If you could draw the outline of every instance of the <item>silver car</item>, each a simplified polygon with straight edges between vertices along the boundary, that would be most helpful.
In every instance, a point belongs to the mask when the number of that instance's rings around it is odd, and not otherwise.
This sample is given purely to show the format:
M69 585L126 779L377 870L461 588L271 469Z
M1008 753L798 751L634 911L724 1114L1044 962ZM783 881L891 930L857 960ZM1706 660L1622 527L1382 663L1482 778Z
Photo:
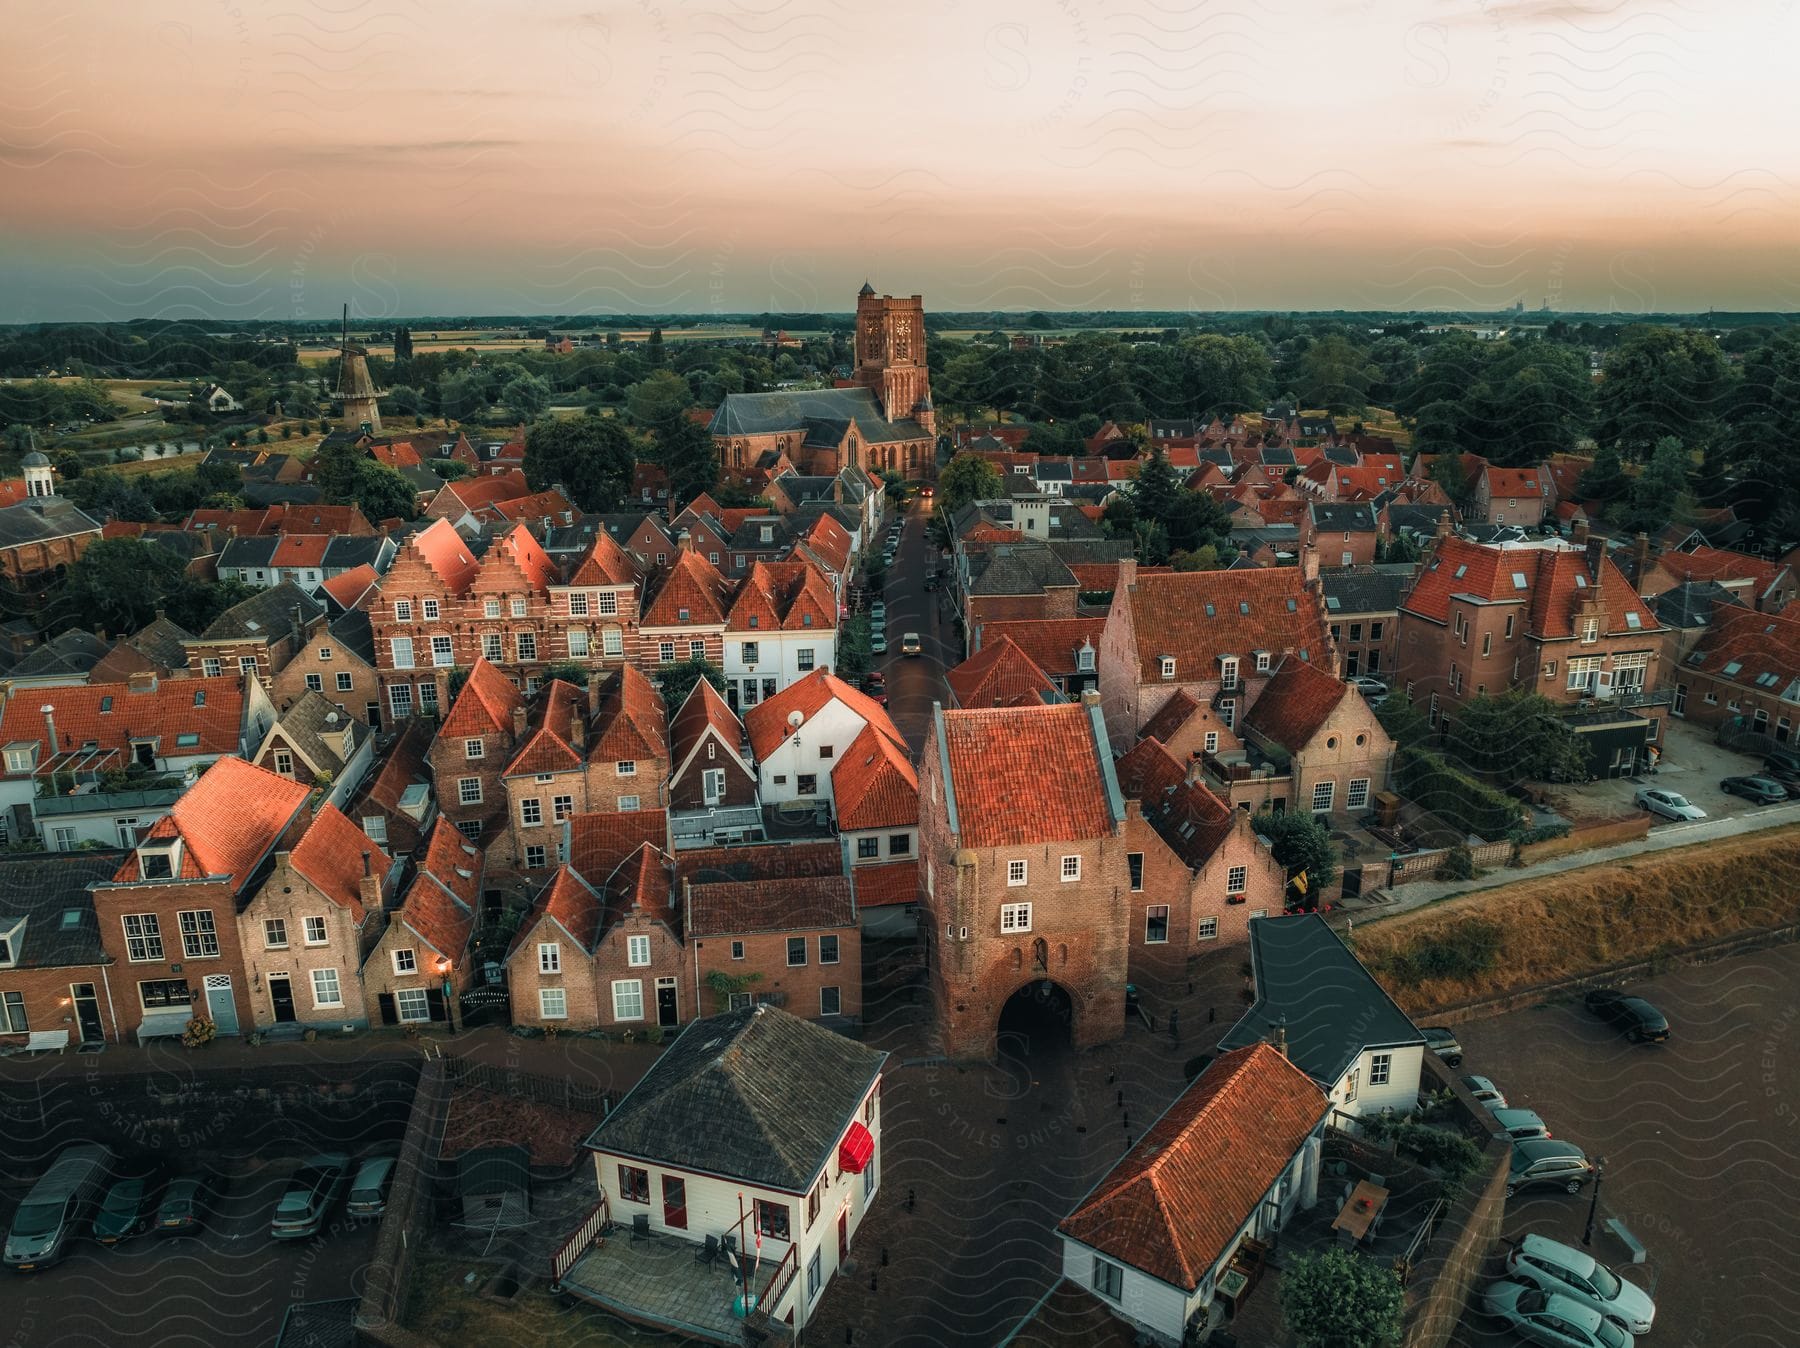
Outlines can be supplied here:
M1507 1254L1507 1268L1509 1277L1570 1298L1596 1310L1635 1335L1649 1333L1655 1319L1655 1305L1649 1294L1637 1285L1624 1280L1583 1251L1535 1234L1527 1236Z
M1476 1101L1492 1110L1508 1107L1506 1098L1491 1079L1477 1075L1465 1075L1460 1080Z
M1658 816L1677 821L1701 820L1707 818L1706 811L1693 805L1679 793L1658 788L1643 787L1635 793L1634 802L1640 807Z
M1484 1309L1529 1342L1560 1348L1633 1348L1633 1337L1599 1312L1573 1298L1516 1281L1504 1280L1490 1284L1483 1296Z
M1534 1139L1549 1139L1552 1135L1540 1116L1533 1111L1527 1109L1490 1106L1490 1111L1497 1125L1515 1141Z

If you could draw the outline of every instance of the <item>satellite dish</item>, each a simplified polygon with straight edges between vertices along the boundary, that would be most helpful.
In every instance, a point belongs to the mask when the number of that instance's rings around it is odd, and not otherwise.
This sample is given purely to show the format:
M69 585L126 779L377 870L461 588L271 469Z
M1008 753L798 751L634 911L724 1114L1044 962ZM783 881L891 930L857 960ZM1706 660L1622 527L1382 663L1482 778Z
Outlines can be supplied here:
M787 719L787 723L790 728L797 729L801 726L804 720L804 714L797 709L789 713Z

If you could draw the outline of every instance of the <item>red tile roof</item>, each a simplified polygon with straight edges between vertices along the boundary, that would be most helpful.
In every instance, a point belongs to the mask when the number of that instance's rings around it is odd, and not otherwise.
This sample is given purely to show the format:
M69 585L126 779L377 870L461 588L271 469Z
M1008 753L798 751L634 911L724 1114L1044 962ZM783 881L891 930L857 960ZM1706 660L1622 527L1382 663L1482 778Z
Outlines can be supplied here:
M842 575L848 568L851 549L851 537L841 524L828 515L820 515L805 535L804 542L807 548L835 574Z
M1221 656L1234 656L1244 662L1258 649L1277 654L1300 649L1321 659L1328 648L1325 622L1319 600L1307 590L1299 567L1141 575L1123 600L1130 604L1142 684L1161 683L1160 660L1167 655L1176 658L1175 680L1195 682L1218 678Z
M155 688L136 692L126 683L76 685L13 691L0 715L0 742L30 741L40 745L39 768L51 757L89 744L127 754L134 739L156 738L161 756L178 757L233 754L238 751L245 695L239 680L221 679L159 679ZM47 705L56 728L57 745L48 746ZM179 742L187 734L197 737L191 745Z
M1198 781L1189 781L1186 766L1176 759L1159 740L1146 737L1115 763L1122 794L1140 801L1145 819L1191 870L1199 870L1230 836L1237 820L1234 810Z
M367 447L369 456L375 461L391 468L397 469L421 466L422 459L409 440L396 440L389 442L374 442Z
M688 939L754 932L781 932L855 925L854 908L849 880L842 875L692 884L687 891Z
M1583 550L1560 550L1541 554L1535 576L1526 573L1532 588L1527 629L1534 635L1552 638L1574 636L1579 613L1598 593L1601 603L1602 631L1607 634L1654 633L1660 629L1660 622L1610 558L1601 558L1596 568L1590 566Z
M440 816L432 829L419 864L418 876L431 880L463 906L472 909L480 893L484 868L484 855L481 849L458 830L448 819Z
M560 583L560 571L525 525L519 524L491 546L482 561L483 572L509 561L532 589L541 591L550 585Z
M689 548L677 551L644 611L640 628L677 628L699 626L723 626L729 599L727 582L705 557Z
M639 569L627 551L603 529L597 532L594 543L575 571L568 584L572 586L622 586L636 584L640 578Z
M642 844L648 842L664 848L668 844L666 812L660 810L579 814L570 821L570 864L583 874L605 879Z
M1325 670L1291 654L1285 657L1245 717L1246 725L1294 753L1303 750L1349 692L1349 685Z
M512 732L515 710L524 705L523 694L498 669L483 658L477 658L439 731L440 738L476 737L497 731Z
M697 884L729 881L773 880L837 876L843 874L844 856L837 841L793 843L766 843L681 850L675 857L680 879Z
M1684 672L1703 673L1765 691L1771 697L1786 697L1791 689L1800 696L1796 683L1800 678L1800 617L1755 612L1750 609L1714 605L1711 627L1679 669Z
M665 923L673 930L679 930L680 920L675 898L675 880L673 863L666 853L654 843L645 843L622 862L608 878L605 885L608 901L607 926L630 913L640 913Z
M371 871L379 879L385 877L392 861L385 852L333 804L327 803L320 809L289 857L289 864L317 890L350 912L359 925L365 916L359 883L364 871L363 855L368 854Z
M694 687L669 725L672 764L680 766L710 731L714 732L728 752L736 757L743 742L744 732L740 722L723 697L708 679L697 679Z
M486 513L499 520L533 523L545 518L560 519L563 513L573 511L573 505L561 492L550 489L514 499L498 502L487 508Z
M453 497L465 510L474 511L506 501L520 499L532 494L522 471L512 469L503 473L473 477L446 483L443 491Z
M1033 701L1042 702L1057 695L1056 686L1046 673L1008 636L986 637L987 631L998 624L989 624L984 629L985 642L981 650L944 675L959 707L970 709L1026 705Z
M897 744L904 743L886 711L869 697L823 669L817 669L774 696L748 709L744 719L754 755L759 762L772 754L786 736L800 727L789 724L790 713L800 712L802 727L835 699L868 724L874 725Z
M1518 602L1528 606L1527 629L1534 636L1556 638L1574 635L1577 613L1599 593L1606 634L1654 633L1660 624L1608 557L1591 567L1585 549L1564 547L1494 547L1452 537L1441 540L1402 606L1404 611L1447 625L1452 595L1468 595L1491 602Z
M440 519L410 538L405 546L419 555L449 591L460 594L464 591L480 567L467 544L448 521Z
M1768 592L1785 568L1779 563L1730 550L1701 546L1686 552L1666 552L1658 559L1662 567L1679 581L1711 581L1747 580L1751 582L1758 597Z
M855 868L850 873L858 909L917 903L920 898L920 882L917 860L910 860Z
M503 776L535 775L579 770L585 762L583 755L572 746L571 737L577 717L586 726L586 691L556 678L540 692L533 720L535 728L527 735L524 743L504 771Z
M740 584L727 618L727 632L816 630L822 633L835 628L837 605L830 582L816 564L802 560L771 562L758 560Z
M1521 497L1540 498L1549 495L1549 481L1541 471L1535 468L1502 468L1489 464L1484 470L1490 499L1496 497L1516 499Z
M1100 837L1111 834L1115 826L1109 802L1110 754L1102 758L1088 707L1082 703L1048 706L942 712L943 744L962 843L966 847L996 847Z
M397 916L423 943L439 954L453 961L460 960L467 946L474 920L472 908L463 904L421 872L407 892Z
M904 747L873 724L865 726L838 759L831 773L838 831L842 832L918 826L919 817L917 774Z
M356 608L364 597L378 585L380 577L372 565L364 563L323 581L321 589L345 610Z
M1088 1196L1057 1228L1059 1232L1171 1285L1195 1290L1285 1171L1328 1109L1324 1093L1282 1054L1266 1044L1255 1044L1224 1054L1210 1064Z
M556 921L583 950L592 953L599 937L604 911L604 900L598 891L568 864L558 868L539 896L508 952L508 959L531 939L536 924L547 918Z
M1054 677L1070 677L1080 673L1094 674L1097 670L1097 655L1105 620L1104 616L988 622L982 625L980 636L983 644L1000 637L1007 637L1044 672ZM1111 590L1116 586L1118 571L1116 563L1100 567L1072 567L1083 590L1091 587L1081 573L1090 570L1104 575L1103 583L1090 588ZM1095 652L1095 662L1084 671L1078 667L1077 654L1085 644Z
M589 761L662 760L667 753L666 710L660 694L650 680L634 666L625 665L612 675L602 693L601 702L594 723L595 732L588 753Z
M282 836L306 802L310 788L230 756L214 762L178 800L152 836L179 836L184 844L183 875L230 877L234 890L242 885ZM133 882L140 878L137 852L127 857L115 878L118 882Z
M1153 738L1160 741L1166 746L1194 715L1203 709L1203 704L1184 689L1178 689L1144 725L1140 733L1142 738Z

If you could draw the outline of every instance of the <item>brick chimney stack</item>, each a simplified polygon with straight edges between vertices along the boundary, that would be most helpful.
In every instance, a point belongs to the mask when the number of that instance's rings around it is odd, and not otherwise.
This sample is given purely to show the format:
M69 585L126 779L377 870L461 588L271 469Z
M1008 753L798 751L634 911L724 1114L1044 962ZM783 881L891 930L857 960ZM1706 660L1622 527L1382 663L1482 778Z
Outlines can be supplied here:
M527 726L527 710L522 702L513 709L513 734L516 739L522 739L526 732Z
M362 874L359 880L359 895L365 910L378 910L383 906L382 887L382 876L375 873L372 863L372 853L365 850L362 854Z
M1585 546L1589 536L1589 527L1587 519L1583 517L1576 520L1571 533L1571 539L1577 546Z

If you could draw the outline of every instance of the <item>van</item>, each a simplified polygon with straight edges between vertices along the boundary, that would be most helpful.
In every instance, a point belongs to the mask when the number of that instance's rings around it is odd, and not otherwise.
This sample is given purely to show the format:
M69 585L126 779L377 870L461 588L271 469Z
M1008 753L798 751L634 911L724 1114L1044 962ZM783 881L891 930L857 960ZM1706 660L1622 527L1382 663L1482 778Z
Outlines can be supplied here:
M116 1159L104 1145L89 1143L67 1147L35 1185L16 1212L4 1246L4 1265L23 1272L46 1267L62 1259L77 1229L84 1229L104 1192Z

